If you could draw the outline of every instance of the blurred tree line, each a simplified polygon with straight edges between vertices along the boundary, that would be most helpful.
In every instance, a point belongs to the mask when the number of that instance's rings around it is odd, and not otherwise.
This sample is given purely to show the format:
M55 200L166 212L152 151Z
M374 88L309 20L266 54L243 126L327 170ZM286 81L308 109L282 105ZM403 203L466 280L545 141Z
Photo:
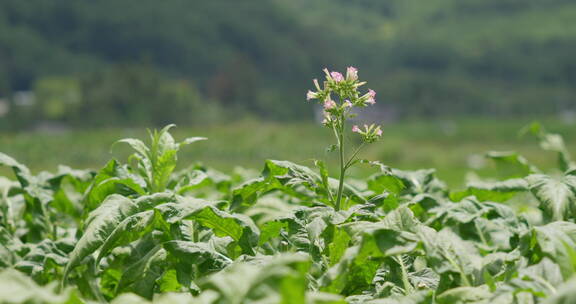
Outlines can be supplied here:
M576 2L569 0L293 0L210 0L106 0L88 1L66 0L1 0L0 5L0 99L10 101L10 113L0 119L0 127L24 128L34 121L46 120L81 126L164 124L170 122L185 124L210 122L248 115L255 115L269 119L310 119L313 114L303 98L312 77L322 77L320 68L342 69L354 64L377 92L380 104L402 116L489 115L551 114L574 109L576 102ZM16 96L22 92L34 92L35 106L29 106Z

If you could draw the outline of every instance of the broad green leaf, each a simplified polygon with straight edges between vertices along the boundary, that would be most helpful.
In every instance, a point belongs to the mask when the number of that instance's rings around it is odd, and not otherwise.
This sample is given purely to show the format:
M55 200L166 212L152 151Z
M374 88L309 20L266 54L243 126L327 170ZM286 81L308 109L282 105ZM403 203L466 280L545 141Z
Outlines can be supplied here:
M0 267L5 268L15 264L20 258L17 253L24 247L24 244L17 238L11 234L8 230L1 226L0 227Z
M456 304L477 303L485 301L489 299L492 295L489 291L488 287L484 285L476 287L460 287L448 290L437 296L436 300L438 304Z
M474 283L473 278L477 276L480 271L482 260L480 254L472 243L461 239L458 235L447 229L437 232L430 228L423 226L418 233L418 234L424 246L425 256L429 266L437 273L442 274L448 272L455 273L460 275L460 284L463 286L470 286Z
M209 176L204 172L200 170L193 170L177 178L179 183L174 187L179 195L183 195L189 192L204 186L210 185L212 181L211 181Z
M254 204L258 198L258 196L265 193L278 187L278 185L265 181L267 180L263 177L256 178L246 181L232 190L232 210L241 211L246 209Z
M480 202L470 197L458 203L446 203L429 211L433 214L426 223L426 224L435 229L440 229L447 227L456 232L465 239L478 242L477 246L485 250L490 251L496 248L504 250L511 250L517 242L520 237L528 232L529 228L525 219L517 217L512 209L502 204L487 202Z
M321 289L323 291L345 295L350 295L358 293L365 289L369 288L381 262L377 257L383 256L375 245L371 242L365 245L359 246L352 246L347 249L338 263L328 269L320 279Z
M250 218L241 214L229 214L212 206L209 206L195 211L186 217L188 219L192 219L202 224L202 225L213 229L216 234L221 236L224 235L232 237L246 253L253 254L254 247L257 246L259 238L259 230Z
M576 303L576 278L572 278L562 285L558 286L557 293L553 295L542 303L546 304L567 304Z
M160 193L142 197L134 201L119 195L110 195L98 208L91 212L86 220L86 229L70 255L70 260L64 272L64 281L71 269L78 265L85 257L93 253L102 246L107 239L124 219L140 211L149 209L157 205L168 201L175 200L174 195L163 193Z
M391 174L395 177L401 181L404 186L404 190L406 193L413 194L432 193L444 191L446 187L444 183L435 177L436 169L424 169L412 171L405 171L396 169L392 169Z
M22 186L25 187L29 185L34 182L34 178L27 167L17 161L11 157L5 154L0 152L0 165L10 167L13 171L16 177Z
M127 267L122 276L117 286L116 293L129 290L139 295L149 299L152 297L156 283L156 280L160 278L162 275L168 262L166 250L159 245L155 247L139 260L135 263Z
M138 139L130 138L126 138L124 139L118 140L117 143L125 143L129 145L131 147L139 154L143 157L145 157L150 153L150 149L148 148L144 142Z
M163 243L165 249L182 263L189 265L193 265L201 272L196 275L206 275L216 271L220 270L230 264L232 260L214 250L211 246L206 243L198 243L183 241L178 241L175 240Z
M144 235L150 233L153 228L154 228L153 223L156 218L154 210L148 210L130 216L126 218L116 225L116 226L100 247L100 251L96 260L96 265L98 265L100 260L110 252L111 250L120 245L124 245L138 239Z
M421 225L408 208L402 207L385 216L380 222L354 222L343 226L353 238L361 241L361 251L365 250L365 248L376 249L380 251L375 257L385 257L408 253L413 251L420 245L420 239L416 233Z
M365 231L363 241L364 242L373 242L381 252L383 256L392 256L411 252L415 250L419 243L418 237L414 234L409 232L383 228L374 228L369 230ZM363 242L363 246L366 246Z
M142 206L144 211L134 214L122 220L107 238L101 247L96 263L97 263L115 247L126 245L148 234L154 229L158 229L167 233L172 233L176 229L182 229L180 233L187 233L188 223L179 223L178 226L170 227L170 225L180 221L193 212L213 203L207 201L189 198L176 197L177 203L167 202L169 203L162 203L169 200L164 200L163 195L155 195L160 198L159 204L154 203L149 206ZM147 209L147 207L153 207L153 209Z
M207 140L207 138L203 137L190 137L183 140L183 141L179 143L180 146L185 145L191 144L195 142Z
M546 256L557 263L560 267L563 276L566 280L576 272L576 262L573 257L573 251L569 250L576 248L576 224L569 222L554 222L544 226L534 227L532 241L531 239L532 250L538 249L542 255ZM535 254L538 254L538 252L531 251Z
M440 276L429 268L424 268L407 274L411 284L418 290L427 289L435 290L439 286Z
M280 191L289 196L301 201L304 204L310 204L320 202L331 207L333 203L330 193L335 193L338 186L338 181L332 178L327 177L325 172L319 175L310 168L292 163L287 161L267 160L261 177L247 181L233 190L233 196L232 209L236 211L241 211L253 205L259 196L274 190ZM350 199L350 204L367 202L361 193L349 184L344 184L344 195Z
M317 197L318 193L326 194L327 192L323 187L322 178L315 172L309 168L286 161L271 160L267 160L262 174L268 183L272 183L275 187L292 196L297 197L303 200L308 200L316 198L321 199L327 204L331 204L327 196Z
M391 193L398 196L405 187L405 186L402 180L388 173L377 173L369 178L367 182L368 188L376 193L381 193L386 192Z
M527 177L526 179L529 185L529 187L534 196L538 199L545 214L550 220L565 220L576 217L576 176L570 175L566 175L558 178L541 174L535 174Z
M505 179L522 178L538 171L534 166L530 165L526 159L522 156L515 152L509 152L491 151L486 154L486 157L492 160L496 165L500 176Z
M235 240L245 253L252 254L255 246L257 246L260 232L258 228L248 216L241 214L230 214L218 209L213 203L205 201L186 198L189 202L176 204L164 204L157 207L166 222L171 223L186 219L195 221L204 226L212 229L217 236L229 236Z
M47 303L62 303L79 304L84 302L79 299L75 293L68 289L61 293L56 293L56 284L51 284L47 286L39 286L31 279L20 272L12 269L7 269L0 272L0 303Z
M170 177L176 166L177 160L177 154L181 146L206 139L201 137L193 137L186 139L180 143L176 142L168 131L176 125L171 124L158 131L149 131L150 141L150 145L146 146L141 140L130 138L119 140L118 143L125 143L131 146L136 152L131 158L137 160L137 171L143 176L146 181L149 192L153 193L157 192L161 192L165 190L168 184Z
M120 194L125 196L129 196L134 194L141 195L145 195L145 185L144 181L133 174L130 173L126 167L121 165L115 160L111 160L105 167L100 170L93 180L83 199L84 203L87 207L88 211L95 209L101 204L108 195L115 194Z
M57 281L61 279L58 275L58 270L66 265L68 261L68 252L62 250L62 246L50 240L45 240L37 244L29 244L29 251L13 267L35 279L36 282L45 284L51 281Z
M151 303L144 298L132 293L123 293L118 296L112 301L109 303L114 304L146 304Z
M408 295L394 295L384 298L380 299L376 299L360 302L363 304L430 304L434 303L433 300L433 294L428 291L417 291L419 292L412 293ZM355 303L354 301L350 303Z
M475 196L478 200L483 201L504 202L512 198L517 194L529 190L529 184L523 179L509 179L509 180L493 182L481 181L477 181L468 183L465 191L451 193L451 200L459 201L465 197L471 195Z
M131 199L118 195L111 195L96 209L92 211L86 221L87 228L82 236L79 240L70 256L70 260L67 265L64 274L64 281L72 268L79 264L84 258L92 253L99 248L122 220L136 211L137 207Z
M257 203L252 206L243 213L249 216L259 225L273 221L284 217L288 214L290 214L300 207L296 206L298 205L291 204L285 200L274 195L268 195L260 198Z
M264 303L285 303L304 304L306 296L306 280L305 275L309 266L308 257L304 254L285 254L265 258L254 263L244 262L237 262L223 270L208 277L199 284L203 290L214 290L217 294L218 302L235 304L255 302Z
M306 299L305 303L308 304L344 304L348 303L344 300L344 298L338 295L329 293L325 293L316 291L308 291L306 294Z
M260 234L259 245L261 246L266 243L271 239L279 236L280 233L282 229L286 229L288 226L288 224L284 222L278 221L274 221L266 223L260 227L261 232Z
M338 262L342 257L350 244L351 238L347 232L342 228L336 227L333 234L332 241L329 245L329 256L330 266L332 266Z
M505 285L502 286L501 289L515 291L524 291L529 293L538 298L545 298L555 293L557 286L561 285L563 280L561 272L558 265L546 258L545 258L537 264L525 268L521 268L518 272L517 276Z

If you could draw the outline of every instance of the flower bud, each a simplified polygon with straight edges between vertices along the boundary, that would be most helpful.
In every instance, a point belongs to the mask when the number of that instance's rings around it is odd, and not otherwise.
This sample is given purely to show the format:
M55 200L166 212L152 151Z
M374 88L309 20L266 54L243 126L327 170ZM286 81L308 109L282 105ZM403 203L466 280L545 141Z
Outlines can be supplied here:
M353 68L352 66L347 68L346 76L347 80L351 80L355 81L358 80L358 71L354 66Z
M311 100L312 99L316 99L318 97L318 93L314 92L309 90L307 93L306 97L307 101Z
M320 87L317 79L313 79L313 82L317 90L318 91L322 91L322 89Z

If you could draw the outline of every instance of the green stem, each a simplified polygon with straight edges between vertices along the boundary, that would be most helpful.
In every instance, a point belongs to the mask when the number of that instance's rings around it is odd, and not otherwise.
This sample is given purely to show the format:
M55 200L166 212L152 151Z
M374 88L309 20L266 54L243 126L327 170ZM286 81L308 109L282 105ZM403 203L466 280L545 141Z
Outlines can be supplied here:
M444 256L453 267L457 269L461 276L461 278L463 281L463 285L466 286L472 286L472 285L464 271L462 267L446 254L443 254Z
M412 286L409 282L408 273L405 265L402 259L402 258L401 254L400 256L397 256L397 261L399 264L401 268L402 276L402 280L405 292L405 295L409 295L412 291L413 287Z
M95 260L90 262L89 268L91 268L88 272L88 276L87 280L93 294L98 302L103 303L107 303L100 289L96 277L97 279L97 269L98 265L95 264Z
M475 227L476 230L479 235L480 238L483 244L488 248L490 247L490 246L487 241L484 234L478 224L479 223L475 221L474 223Z
M193 242L199 242L199 228L200 228L198 223L197 222L193 222L193 233L192 238L193 236Z
M339 161L340 159L340 168L339 185L337 194L337 198L335 206L335 211L339 211L341 207L341 202L344 183L344 180L346 169L344 162L344 147L343 143L344 137L343 138L344 128L344 119L343 114L340 119L341 123L340 125L340 129L338 133Z
M364 145L366 143L362 142L360 146L358 146L358 147L354 152L347 162L346 161L345 167L346 171L353 163L354 159Z

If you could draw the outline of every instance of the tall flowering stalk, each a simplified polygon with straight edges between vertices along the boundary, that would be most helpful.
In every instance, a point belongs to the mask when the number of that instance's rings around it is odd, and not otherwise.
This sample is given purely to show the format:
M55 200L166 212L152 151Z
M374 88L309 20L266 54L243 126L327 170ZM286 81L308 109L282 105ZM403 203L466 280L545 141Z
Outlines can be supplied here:
M346 171L355 163L356 157L361 148L367 143L372 143L379 139L382 135L381 127L377 125L364 125L362 128L356 125L352 126L352 131L362 137L362 144L356 148L350 157L346 157L345 148L345 139L346 121L354 116L352 109L356 107L361 108L376 104L376 92L370 89L364 94L360 93L359 88L367 83L359 81L358 76L358 70L353 67L348 67L345 76L339 72L324 69L326 79L321 87L317 79L313 80L316 90L307 92L307 101L316 100L322 104L324 111L324 116L323 125L332 129L337 142L336 146L339 152L340 172L338 190L334 204L336 210L340 210L341 206L344 182Z

